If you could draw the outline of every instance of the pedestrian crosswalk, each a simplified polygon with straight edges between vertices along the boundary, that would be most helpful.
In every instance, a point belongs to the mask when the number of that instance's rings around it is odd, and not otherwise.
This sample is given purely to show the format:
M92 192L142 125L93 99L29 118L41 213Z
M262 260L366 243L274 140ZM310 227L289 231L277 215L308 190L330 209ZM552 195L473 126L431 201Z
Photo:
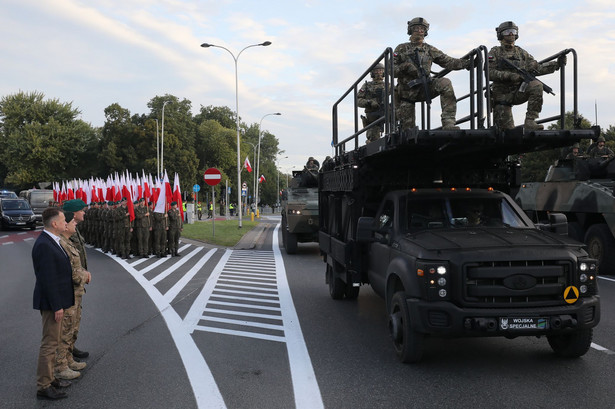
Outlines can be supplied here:
M220 335L264 340L284 344L287 350L296 408L322 408L322 400L291 296L283 260L278 245L278 225L273 233L273 250L237 250L222 248L207 249L194 244L182 243L180 250L181 257L174 257L125 260L115 256L110 256L133 276L148 294L161 313L176 344L192 386L199 408L225 407L224 400L212 374L193 336L194 332L206 332ZM189 293L186 289L193 280L202 283L204 276L208 277L183 318L175 311L174 301Z

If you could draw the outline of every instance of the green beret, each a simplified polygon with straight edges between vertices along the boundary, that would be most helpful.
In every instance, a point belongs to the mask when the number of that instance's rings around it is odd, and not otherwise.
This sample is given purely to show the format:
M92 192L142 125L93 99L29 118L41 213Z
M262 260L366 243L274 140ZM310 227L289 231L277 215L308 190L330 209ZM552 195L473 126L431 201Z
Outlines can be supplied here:
M64 213L67 224L68 223L74 218L74 214L73 212L64 210Z
M172 206L177 205L177 202L175 201L173 201L169 204Z
M64 202L62 208L62 210L70 212L75 212L80 211L87 207L86 203L82 200L80 199L72 199L74 200L69 200Z

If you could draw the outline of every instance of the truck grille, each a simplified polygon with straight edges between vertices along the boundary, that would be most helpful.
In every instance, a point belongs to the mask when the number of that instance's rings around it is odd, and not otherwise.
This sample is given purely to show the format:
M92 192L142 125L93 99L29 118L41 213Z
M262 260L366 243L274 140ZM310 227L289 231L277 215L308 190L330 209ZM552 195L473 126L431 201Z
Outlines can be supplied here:
M504 307L514 304L523 304L528 307L535 306L562 305L563 301L563 293L571 279L572 265L569 261L539 260L535 261L506 261L467 263L463 270L464 279L463 296L466 303L483 306Z

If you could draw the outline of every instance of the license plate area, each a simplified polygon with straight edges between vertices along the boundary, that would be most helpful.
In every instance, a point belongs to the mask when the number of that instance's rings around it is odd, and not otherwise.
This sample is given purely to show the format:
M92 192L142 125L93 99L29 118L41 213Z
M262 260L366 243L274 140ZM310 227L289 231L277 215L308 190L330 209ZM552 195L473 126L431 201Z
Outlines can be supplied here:
M549 328L549 320L544 317L499 317L499 326L500 330L513 332L520 331L529 331L533 330L540 331L545 330Z

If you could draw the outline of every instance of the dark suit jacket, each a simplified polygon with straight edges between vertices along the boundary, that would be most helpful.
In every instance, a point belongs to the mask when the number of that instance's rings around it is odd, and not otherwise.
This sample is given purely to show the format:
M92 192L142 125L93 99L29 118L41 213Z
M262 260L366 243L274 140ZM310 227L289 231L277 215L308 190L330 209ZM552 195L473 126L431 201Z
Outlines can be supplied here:
M74 292L72 282L72 270L69 258L59 245L46 232L41 232L34 245L32 251L33 264L36 277L36 282L33 297L33 309L55 311L68 308L74 305Z

